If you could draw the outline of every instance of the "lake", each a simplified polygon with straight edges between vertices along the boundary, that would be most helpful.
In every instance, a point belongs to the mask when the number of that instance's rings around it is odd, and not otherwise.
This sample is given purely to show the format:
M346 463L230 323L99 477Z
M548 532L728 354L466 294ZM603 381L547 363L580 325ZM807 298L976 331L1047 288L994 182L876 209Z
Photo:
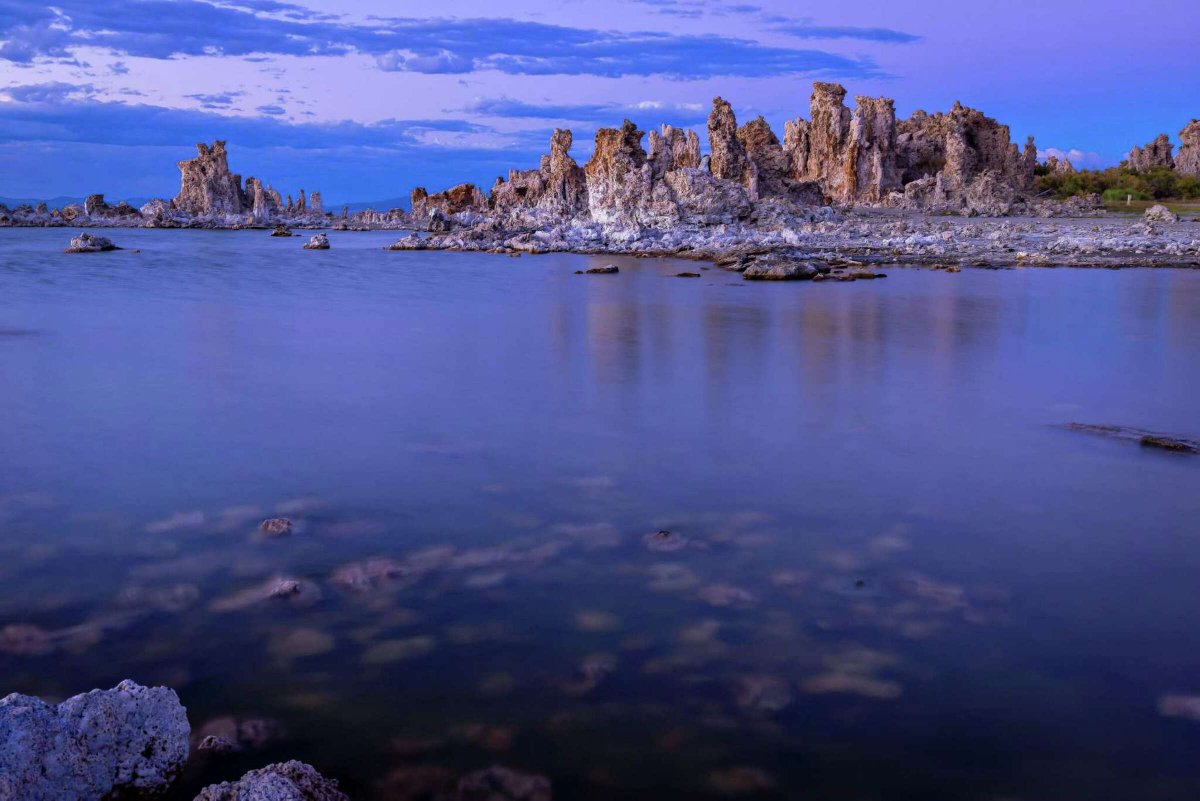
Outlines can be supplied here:
M496 764L550 777L557 799L1181 799L1200 791L1200 459L1063 428L1073 421L1200 436L1200 273L1178 270L889 270L885 281L753 283L696 261L382 251L397 232L332 233L329 252L258 232L112 230L121 253L65 255L70 229L0 229L0 688L57 699L129 678L178 690L194 729L240 741L238 753L196 752L172 799L282 758L307 760L358 799L433 799L448 776ZM258 522L279 515L294 521L290 537L264 537ZM574 271L614 262L619 275L577 275Z

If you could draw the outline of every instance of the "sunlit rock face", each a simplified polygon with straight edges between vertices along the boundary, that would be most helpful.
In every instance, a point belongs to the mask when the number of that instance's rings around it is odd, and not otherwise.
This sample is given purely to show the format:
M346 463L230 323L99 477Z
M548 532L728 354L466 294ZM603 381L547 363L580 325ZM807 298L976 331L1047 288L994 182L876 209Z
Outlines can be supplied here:
M653 171L641 142L644 133L627 119L620 129L604 128L597 130L593 155L584 168L586 183L588 208L592 219L598 223L619 224L636 224L647 220L653 200Z
M1179 133L1180 143L1179 152L1175 159L1175 169L1180 174L1186 176L1200 177L1200 120L1193 120Z
M1163 133L1144 146L1132 148L1128 155L1127 161L1130 168L1140 172L1159 167L1170 169L1175 168L1175 160L1172 155L1173 147L1167 134Z

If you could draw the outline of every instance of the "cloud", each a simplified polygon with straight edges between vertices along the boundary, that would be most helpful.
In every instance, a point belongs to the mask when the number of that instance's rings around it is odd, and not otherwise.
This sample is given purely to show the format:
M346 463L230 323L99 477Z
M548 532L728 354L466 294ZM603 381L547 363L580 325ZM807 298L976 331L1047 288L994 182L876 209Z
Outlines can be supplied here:
M202 108L213 109L224 109L229 107L239 98L246 94L240 91L229 91L231 92L209 93L198 93L185 95L185 97L199 102Z
M800 23L779 25L777 31L802 39L820 40L831 40L848 39L887 43L911 43L921 40L920 36L892 29L848 26L823 26Z
M337 56L355 52L374 56L380 69L431 74L453 74L489 70L522 75L659 75L679 79L699 79L717 76L763 77L803 73L867 78L880 74L872 60L816 50L773 46L729 36L607 31L503 18L473 19L428 19L372 17L361 23L339 22L275 0L245 0L221 4L189 0L62 0L53 7L17 0L0 0L0 59L27 64L39 58L66 57L73 48L84 46L104 48L121 55L159 59L190 55L260 56L264 55Z
M1076 169L1103 169L1113 164L1112 160L1105 157L1098 153L1087 151L1077 148L1061 149L1053 147L1038 147L1038 160L1044 163L1048 157L1053 156L1060 160L1069 160Z
M255 108L261 114L272 116L281 116L286 115L286 110L281 106L274 104L270 104L266 105L260 105Z
M703 106L687 104L672 104L650 101L629 105L610 103L584 104L534 104L506 97L478 99L462 110L469 113L502 118L574 121L606 126L617 126L626 118L637 120L644 124L655 125L665 123L683 127L705 123L708 114Z
M247 147L268 147L282 144L297 150L362 146L390 148L423 144L431 131L460 134L496 133L492 128L461 119L391 119L369 124L348 121L295 124L279 119L274 106L264 106L263 117L238 116L193 109L176 109L144 104L76 100L92 96L91 84L76 85L57 82L9 87L0 91L14 102L0 103L0 141L25 141L133 146L177 146L219 138L235 140ZM233 100L238 92L199 97L212 101Z
M21 103L43 104L48 103L62 103L72 99L77 99L91 97L94 93L94 86L90 84L72 84L56 81L43 83L12 86L0 89L0 94L7 96L10 100Z

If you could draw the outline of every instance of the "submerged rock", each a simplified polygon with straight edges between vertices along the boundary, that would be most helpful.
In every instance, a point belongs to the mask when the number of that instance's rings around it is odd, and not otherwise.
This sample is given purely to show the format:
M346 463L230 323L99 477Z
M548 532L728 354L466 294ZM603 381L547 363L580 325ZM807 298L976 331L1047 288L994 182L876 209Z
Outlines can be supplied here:
M108 238L88 233L82 233L71 239L70 245L64 252L69 253L87 253L113 251L121 249Z
M261 769L251 771L236 782L227 782L205 787L193 801L349 801L349 797L340 791L336 781L325 778L311 765L294 760L289 762L273 764Z
M500 766L494 766L465 776L458 784L455 801L552 801L551 783L547 778L538 775L522 773L512 769Z
M284 537L290 535L293 530L293 525L292 521L286 518L271 518L262 521L259 526L260 532L265 536L272 538Z
M325 233L318 233L310 238L308 242L303 245L304 249L314 250L321 249L330 249L330 244Z
M189 729L185 710L174 691L165 687L147 688L127 679L111 690L96 690L72 697L55 708L34 697L14 693L0 700L0 798L4 801L63 801L67 799L99 799L119 794L158 793L167 787L187 760Z
M1158 448L1180 453L1200 454L1200 441L1178 436L1170 435L1121 426L1074 423L1068 423L1064 427L1069 430L1099 435L1138 443L1144 447Z

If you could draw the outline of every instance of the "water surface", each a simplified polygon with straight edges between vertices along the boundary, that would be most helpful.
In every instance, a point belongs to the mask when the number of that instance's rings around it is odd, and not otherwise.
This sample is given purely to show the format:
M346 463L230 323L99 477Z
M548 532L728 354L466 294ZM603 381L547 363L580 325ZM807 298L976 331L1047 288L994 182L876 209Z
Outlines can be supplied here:
M382 251L395 233L331 233L332 251L311 252L262 232L115 230L118 254L62 255L68 230L0 230L0 690L61 697L128 678L177 688L196 730L229 731L227 720L261 721L239 755L194 758L176 796L282 758L307 759L359 799L414 798L414 768L457 774L497 763L552 777L556 799L820 798L825 799L1177 799L1200 794L1200 722L1159 711L1165 696L1200 694L1200 460L1061 429L1072 420L1200 435L1200 273L1172 270L890 271L886 280L848 284L751 284L738 278L682 261ZM280 513L297 523L291 538L263 539L256 524ZM302 593L265 601L257 591L279 576L301 581ZM619 275L583 277L574 271L611 261ZM370 566L389 565L405 575L370 580Z

